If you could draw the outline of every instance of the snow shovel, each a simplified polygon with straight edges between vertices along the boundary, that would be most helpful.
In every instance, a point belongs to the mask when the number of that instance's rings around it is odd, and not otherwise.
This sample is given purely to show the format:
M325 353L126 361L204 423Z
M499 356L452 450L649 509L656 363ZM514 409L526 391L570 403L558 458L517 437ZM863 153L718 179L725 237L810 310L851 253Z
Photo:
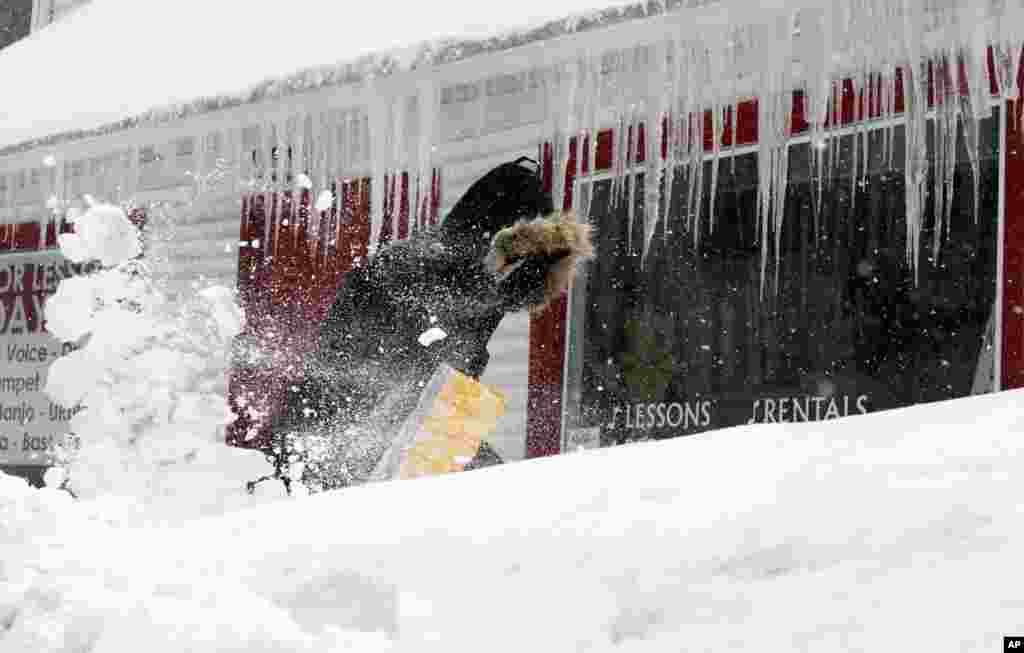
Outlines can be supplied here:
M501 392L478 382L443 363L433 375L421 394L418 404L403 424L380 460L372 476L373 480L395 480L437 475L463 470L479 449L484 437L494 431L498 418L505 413L505 398Z

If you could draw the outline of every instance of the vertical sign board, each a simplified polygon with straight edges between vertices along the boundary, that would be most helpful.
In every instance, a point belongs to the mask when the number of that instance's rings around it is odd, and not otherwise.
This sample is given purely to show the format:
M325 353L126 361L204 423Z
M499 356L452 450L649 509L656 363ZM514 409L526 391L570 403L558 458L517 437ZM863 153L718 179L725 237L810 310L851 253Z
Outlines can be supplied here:
M45 331L43 307L46 298L53 294L62 279L89 271L89 265L73 264L63 258L57 250L38 252L13 253L0 256L0 469L12 473L37 476L41 469L50 464L56 447L69 438L69 422L76 409L51 402L44 392L48 369L52 362L75 348L73 343L62 343Z

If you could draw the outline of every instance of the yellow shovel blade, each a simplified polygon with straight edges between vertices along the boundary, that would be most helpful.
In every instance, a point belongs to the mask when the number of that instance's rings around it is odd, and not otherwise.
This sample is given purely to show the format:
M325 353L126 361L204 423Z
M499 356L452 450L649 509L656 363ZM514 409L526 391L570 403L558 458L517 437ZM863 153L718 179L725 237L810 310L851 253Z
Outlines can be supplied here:
M461 471L475 455L481 445L482 439L496 428L498 418L504 414L506 399L500 391L486 386L454 369L448 369L448 377L430 406L430 412L420 420L415 440L400 465L399 478L403 479Z

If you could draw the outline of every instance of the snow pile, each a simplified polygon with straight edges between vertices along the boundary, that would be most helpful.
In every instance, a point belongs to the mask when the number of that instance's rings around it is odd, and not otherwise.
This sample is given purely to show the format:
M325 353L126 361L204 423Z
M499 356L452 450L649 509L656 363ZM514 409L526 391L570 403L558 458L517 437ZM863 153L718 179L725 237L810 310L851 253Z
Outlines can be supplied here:
M0 649L7 653L151 651L640 651L1000 650L1002 635L1024 632L1024 601L1018 571L1024 524L1020 403L1024 394L1018 391L823 423L756 425L681 439L604 449L435 478L368 485L157 529L103 525L84 516L50 521L37 514L67 514L80 504L58 504L26 489L12 499L0 487L0 509L7 538L0 583ZM46 529L51 522L67 527L56 535Z
M78 452L63 452L68 486L79 498L92 499L108 496L130 496L145 506L150 515L169 518L218 512L249 502L245 484L271 473L261 453L225 446L223 429L232 416L226 401L226 375L231 339L241 331L243 319L232 290L220 287L197 288L196 294L171 302L151 275L144 261L134 258L140 253L140 235L119 206L96 204L75 220L75 233L61 238L62 251L75 262L98 259L107 266L94 274L65 279L45 306L48 330L58 338L82 345L51 365L46 391L52 399L68 407L84 407L71 420L71 429L83 442ZM57 485L65 480L59 476L52 478Z

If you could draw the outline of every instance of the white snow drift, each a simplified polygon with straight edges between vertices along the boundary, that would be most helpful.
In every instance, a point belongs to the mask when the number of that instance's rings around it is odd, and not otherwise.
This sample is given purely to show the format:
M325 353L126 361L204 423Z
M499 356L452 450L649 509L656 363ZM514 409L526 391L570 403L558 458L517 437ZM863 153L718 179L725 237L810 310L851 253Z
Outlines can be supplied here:
M431 479L362 486L162 528L129 528L124 505L70 500L53 490L31 491L20 480L0 478L0 647L6 653L164 651L710 651L996 651L1004 634L1024 632L1024 584L1019 557L1024 527L1020 391L824 423L752 426L669 441L593 451Z

